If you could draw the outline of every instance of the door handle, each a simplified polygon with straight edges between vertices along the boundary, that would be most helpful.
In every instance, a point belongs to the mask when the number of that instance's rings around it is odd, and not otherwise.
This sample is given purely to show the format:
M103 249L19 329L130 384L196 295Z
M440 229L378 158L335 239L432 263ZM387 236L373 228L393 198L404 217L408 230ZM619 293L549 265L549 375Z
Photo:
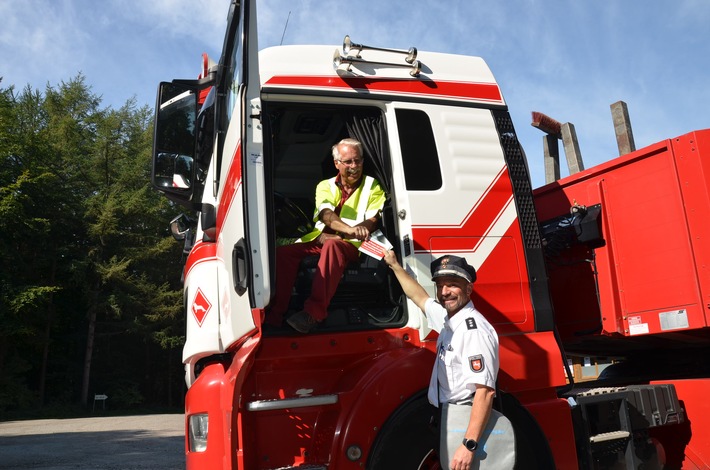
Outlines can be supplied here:
M248 269L246 255L246 241L242 238L234 244L232 255L232 273L234 289L237 294L241 297L247 290L247 279Z

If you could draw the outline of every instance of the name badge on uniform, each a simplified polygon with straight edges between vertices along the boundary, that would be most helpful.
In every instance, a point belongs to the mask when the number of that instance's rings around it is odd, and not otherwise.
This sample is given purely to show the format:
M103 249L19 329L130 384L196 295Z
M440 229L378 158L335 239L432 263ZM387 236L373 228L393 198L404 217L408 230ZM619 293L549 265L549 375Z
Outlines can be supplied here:
M483 371L485 367L483 355L475 355L468 358L471 370L474 372L478 373Z

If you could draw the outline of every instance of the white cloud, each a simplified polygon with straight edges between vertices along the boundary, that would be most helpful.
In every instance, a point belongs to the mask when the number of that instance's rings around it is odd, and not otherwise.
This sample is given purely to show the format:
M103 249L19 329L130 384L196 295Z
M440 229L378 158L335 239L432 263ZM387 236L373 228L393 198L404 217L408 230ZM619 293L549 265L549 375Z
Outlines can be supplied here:
M72 50L72 39L81 35L80 30L74 25L66 3L28 2L7 2L0 5L0 17L4 17L3 26L0 30L0 42L2 49L0 56L0 74L4 77L2 85L6 85L8 79L30 75L37 78L32 85L42 86L48 81L67 71L66 66L77 52ZM17 87L23 87L25 83L19 82Z

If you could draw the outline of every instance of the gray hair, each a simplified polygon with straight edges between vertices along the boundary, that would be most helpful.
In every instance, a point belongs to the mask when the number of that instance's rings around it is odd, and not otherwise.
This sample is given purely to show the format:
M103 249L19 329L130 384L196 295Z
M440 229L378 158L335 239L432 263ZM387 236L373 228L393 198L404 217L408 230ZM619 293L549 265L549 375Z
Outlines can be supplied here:
M332 150L333 160L340 160L340 154L338 148L340 145L344 145L349 146L355 148L358 153L358 157L363 157L363 148L361 142L353 138L345 138L340 141L334 145L333 144Z

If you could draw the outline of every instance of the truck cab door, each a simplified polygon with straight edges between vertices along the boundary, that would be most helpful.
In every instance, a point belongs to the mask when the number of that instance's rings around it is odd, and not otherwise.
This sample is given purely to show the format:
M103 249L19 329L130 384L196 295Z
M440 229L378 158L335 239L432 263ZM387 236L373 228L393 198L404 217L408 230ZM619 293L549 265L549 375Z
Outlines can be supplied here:
M263 307L270 294L268 266L268 252L264 187L264 171L260 119L258 52L255 2L233 1L220 64L220 74L217 79L220 98L216 117L219 123L217 165L214 199L216 211L215 230L217 242L218 275L220 314L220 339L224 350L242 341L254 331L259 321L258 309Z

